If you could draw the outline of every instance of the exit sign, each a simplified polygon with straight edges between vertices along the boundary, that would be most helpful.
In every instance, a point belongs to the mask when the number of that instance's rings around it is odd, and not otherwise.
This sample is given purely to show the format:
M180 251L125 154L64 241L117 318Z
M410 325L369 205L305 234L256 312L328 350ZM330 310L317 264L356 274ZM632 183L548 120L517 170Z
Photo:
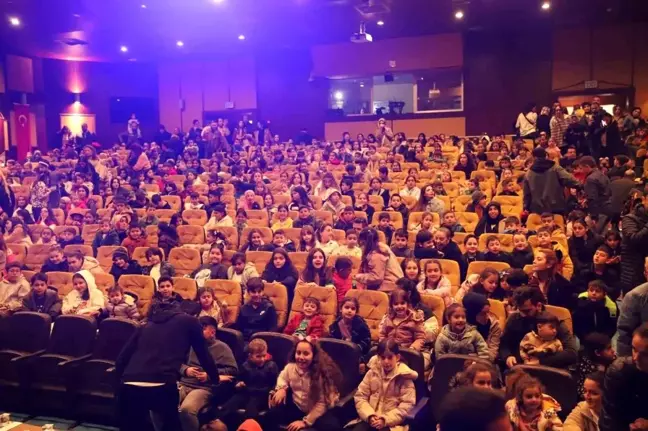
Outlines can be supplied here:
M584 82L584 88L587 89L594 89L598 88L598 81L596 80L588 80Z

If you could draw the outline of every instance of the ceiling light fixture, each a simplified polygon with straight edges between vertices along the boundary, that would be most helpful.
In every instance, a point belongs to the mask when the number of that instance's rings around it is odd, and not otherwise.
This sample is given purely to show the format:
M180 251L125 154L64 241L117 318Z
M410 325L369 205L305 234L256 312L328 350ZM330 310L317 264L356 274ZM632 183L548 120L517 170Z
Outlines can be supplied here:
M464 12L461 10L457 10L454 15L457 20L460 20L464 18Z
M339 101L343 100L344 98L344 94L340 91L336 91L334 94L334 98Z
M224 0L213 0L215 4L216 3L218 4L223 3Z
M245 40L245 35L242 34L238 36L238 39L242 41Z
M377 25L380 26L382 26L386 23L382 20L378 20L380 21L377 21Z
M147 5L145 4L141 4L141 8L144 9L148 8L147 7Z
M546 1L542 3L541 8L546 11L547 9L548 11L551 7L551 3L548 1Z
M121 52L124 53L128 52L128 48L125 46L121 46L120 49Z
M17 27L21 25L21 22L19 18L17 17L9 17L9 22L12 26Z
M360 84L361 89L362 88L364 87L364 83L362 81Z
M179 47L183 47L184 45L183 41L180 40L176 42L176 45Z

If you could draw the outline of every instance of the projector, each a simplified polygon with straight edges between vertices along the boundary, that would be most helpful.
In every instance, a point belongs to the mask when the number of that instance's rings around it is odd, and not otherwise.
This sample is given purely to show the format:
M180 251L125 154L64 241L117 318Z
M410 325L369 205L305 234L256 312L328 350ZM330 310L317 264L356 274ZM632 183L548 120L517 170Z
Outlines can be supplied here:
M364 22L361 22L359 32L352 35L350 39L351 42L360 44L365 43L369 43L373 41L373 37L370 34L366 33L366 29L365 24Z
M363 33L355 33L351 36L350 40L352 43L356 43L360 44L365 43L369 43L373 41L373 37L370 34L362 32Z

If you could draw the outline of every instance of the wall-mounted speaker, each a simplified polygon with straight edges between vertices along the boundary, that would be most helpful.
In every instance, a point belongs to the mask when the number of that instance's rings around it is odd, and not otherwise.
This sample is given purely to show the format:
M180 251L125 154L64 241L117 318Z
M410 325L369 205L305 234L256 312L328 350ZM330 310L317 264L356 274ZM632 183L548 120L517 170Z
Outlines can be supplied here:
M392 73L385 73L384 77L384 81L387 82L392 82L394 81L394 77Z

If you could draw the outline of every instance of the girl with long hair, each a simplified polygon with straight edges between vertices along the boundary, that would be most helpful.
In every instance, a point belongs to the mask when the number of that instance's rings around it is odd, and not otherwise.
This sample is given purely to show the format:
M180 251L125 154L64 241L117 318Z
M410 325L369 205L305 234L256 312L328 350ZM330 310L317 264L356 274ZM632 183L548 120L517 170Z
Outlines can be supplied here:
M297 269L294 266L287 251L283 248L279 247L274 250L270 260L267 264L261 276L262 279L270 283L275 282L281 283L287 288L289 299L289 303L292 303L292 299L294 295L294 291L299 277Z
M377 230L373 228L365 228L359 235L359 245L363 251L362 256L360 272L354 276L355 280L371 290L379 290L389 292L393 291L396 287L396 281L403 277L403 272L396 257L387 245L379 242L379 238Z
M301 283L322 287L326 287L328 286L333 287L332 274L331 269L327 267L327 261L326 256L323 250L319 248L314 248L309 253L306 260L306 267L302 272L299 281Z
M313 227L311 225L307 225L302 227L300 233L300 238L297 251L302 252L309 252L317 246L317 241Z
M306 190L302 186L297 186L292 189L290 193L291 193L291 202L289 205L289 211L298 211L300 206L305 206L309 208L313 208L313 204L308 195Z
M546 298L549 305L559 306L570 309L574 309L573 307L575 300L574 296L576 292L571 283L559 273L558 268L559 261L556 254L553 250L545 248L535 249L533 267L533 272L530 277L528 285L538 287L542 292Z

